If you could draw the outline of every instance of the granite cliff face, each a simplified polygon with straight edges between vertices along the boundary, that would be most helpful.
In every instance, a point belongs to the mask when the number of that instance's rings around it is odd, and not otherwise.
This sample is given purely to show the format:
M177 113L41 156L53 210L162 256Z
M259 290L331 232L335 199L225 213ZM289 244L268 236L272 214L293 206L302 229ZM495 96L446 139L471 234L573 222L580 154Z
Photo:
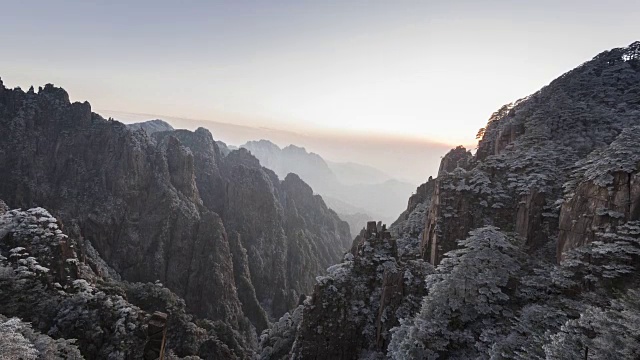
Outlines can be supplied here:
M293 176L281 181L244 150L232 152L224 158L209 132L203 128L192 132L183 130L155 131L151 136L143 130L131 130L119 122L106 120L92 112L89 103L70 103L67 92L48 84L37 92L6 89L0 84L0 188L0 196L11 207L47 206L67 227L70 235L94 247L110 268L125 280L146 282L158 280L186 301L188 309L199 317L222 321L249 340L253 335L247 316L260 331L267 326L267 313L279 316L297 303L300 294L311 290L313 277L339 259L350 243L349 228L298 178Z
M227 231L237 233L237 243L247 252L248 264L255 293L240 294L242 304L252 303L255 295L269 314L280 316L296 304L299 296L313 288L313 279L340 258L350 241L348 225L338 219L337 215L326 207L321 197L313 194L313 190L295 174L288 174L282 182L271 170L264 167L245 148L234 151L223 157L211 135L207 130L200 128L194 132L179 130L168 132L158 132L153 135L160 145L170 144L175 137L193 153L197 188L204 205L221 216ZM265 323L263 318L251 320L257 323Z
M608 146L592 153L585 159L578 163L570 181L565 186L566 196L560 212L558 246L557 250L558 260L562 259L564 253L572 249L582 246L595 240L597 233L607 232L630 221L640 220L640 149L637 144L640 137L640 127L636 126L626 129Z

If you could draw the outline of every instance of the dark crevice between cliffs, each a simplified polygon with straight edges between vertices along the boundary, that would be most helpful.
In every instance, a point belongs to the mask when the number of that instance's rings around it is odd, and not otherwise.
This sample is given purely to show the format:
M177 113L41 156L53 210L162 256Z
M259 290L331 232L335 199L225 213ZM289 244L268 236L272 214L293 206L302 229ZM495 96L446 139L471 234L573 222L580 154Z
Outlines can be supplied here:
M184 296L188 295L189 287L191 276L188 275L191 274L193 270L192 267L195 254L196 250L197 240L199 236L200 222L199 222L194 225L194 233L196 238L191 243L191 248L188 266L187 274L184 286Z
M633 202L632 195L632 173L627 174L627 193L628 197L627 204L626 218L633 221L632 217L633 215L631 211L632 209L632 200Z

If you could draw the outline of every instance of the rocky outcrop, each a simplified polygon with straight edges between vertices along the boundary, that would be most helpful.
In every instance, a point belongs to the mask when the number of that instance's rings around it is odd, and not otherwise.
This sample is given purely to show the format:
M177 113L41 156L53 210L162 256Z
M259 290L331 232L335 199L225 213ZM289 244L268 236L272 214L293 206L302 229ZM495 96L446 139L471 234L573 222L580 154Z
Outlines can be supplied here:
M199 128L195 131L181 130L156 132L151 136L163 146L169 147L171 143L177 142L189 151L193 160L193 168L192 172L198 192L204 206L218 214L222 214L223 206L225 195L225 182L220 168L222 156L210 132L203 128Z
M414 194L409 198L407 208L403 214L408 216L419 204L423 203L429 199L430 199L433 193L435 184L435 180L430 176L427 182L419 186L416 190Z
M464 169L469 167L469 163L473 160L472 154L462 146L459 146L449 151L443 158L442 158L438 172L438 174L447 173L452 173L455 169L460 168Z
M291 173L281 182L273 172L261 166L260 162L244 148L230 153L223 158L211 135L207 130L201 128L193 132L181 130L153 134L160 143L165 143L176 137L193 152L196 166L196 178L202 200L206 207L222 215L227 230L238 233L242 241L237 243L238 251L247 253L250 278L246 279L255 290L255 295L249 288L241 292L241 300L244 305L254 303L256 296L263 305L266 311L278 317L295 305L299 295L312 289L314 277L340 258L349 241L348 230L335 214L327 209L321 198L313 195L313 190L295 175ZM263 310L256 310L252 304L252 318L264 328Z
M154 120L150 120L142 122L127 124L127 127L132 130L136 130L141 129L149 135L158 132L167 131L171 131L175 129L171 125L164 121L159 119Z
M415 192L408 200L407 208L389 228L390 233L396 240L398 251L398 255L404 260L421 258L421 243L424 236L425 225L425 220L432 201L435 190L436 180L429 176L428 181L417 188Z
M174 188L184 195L187 199L194 203L200 203L200 197L196 184L196 180L193 155L189 149L185 147L174 137L170 137L165 150L167 160L167 164L170 177L170 181Z
M231 153L225 158L224 167L227 180L225 204L222 212L227 228L241 234L243 245L247 251L252 278L258 298L265 306L266 310L275 316L280 316L296 304L300 294L308 292L312 288L314 277L340 258L350 242L349 226L340 220L334 212L328 209L320 197L313 194L313 190L296 175L290 173L281 183L273 172L265 168L244 148Z
M359 238L355 255L348 253L343 263L328 268L328 276L320 277L311 297L304 303L302 320L299 324L295 324L298 328L296 340L288 356L303 358L328 359L356 359L368 354L383 354L390 338L390 329L397 325L400 318L404 318L417 310L424 292L423 277L433 269L421 260L402 261L398 257L395 240L391 238L390 233L374 222L369 222ZM264 343L271 342L265 337Z

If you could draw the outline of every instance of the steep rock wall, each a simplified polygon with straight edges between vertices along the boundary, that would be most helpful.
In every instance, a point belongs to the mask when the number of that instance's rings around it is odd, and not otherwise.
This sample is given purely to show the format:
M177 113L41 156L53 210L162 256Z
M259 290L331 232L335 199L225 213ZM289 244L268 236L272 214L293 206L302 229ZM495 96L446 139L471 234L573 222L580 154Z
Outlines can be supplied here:
M640 219L640 149L638 149L638 140L640 136L640 127L633 127L625 130L616 140L603 150L595 152L579 163L573 174L573 179L565 185L567 192L566 200L562 205L559 222L558 260L562 259L562 254L569 250L593 241L597 232L603 232L609 230L617 225Z

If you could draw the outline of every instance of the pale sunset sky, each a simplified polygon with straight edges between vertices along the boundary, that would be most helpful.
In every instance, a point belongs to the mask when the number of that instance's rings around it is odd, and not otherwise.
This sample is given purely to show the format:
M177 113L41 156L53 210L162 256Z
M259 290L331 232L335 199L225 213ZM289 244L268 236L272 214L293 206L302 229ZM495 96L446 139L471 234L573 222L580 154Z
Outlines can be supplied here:
M419 183L437 171L439 159L450 147L462 144L474 147L476 132L498 107L536 91L558 76L607 49L624 46L640 38L640 1L497 1L35 1L1 1L0 24L0 76L7 87L53 84L65 88L73 101L90 101L95 112L127 122L157 118L165 119L176 127L209 126L215 138L235 145L266 137L283 147L293 142L332 160L360 162L378 167L393 175Z

